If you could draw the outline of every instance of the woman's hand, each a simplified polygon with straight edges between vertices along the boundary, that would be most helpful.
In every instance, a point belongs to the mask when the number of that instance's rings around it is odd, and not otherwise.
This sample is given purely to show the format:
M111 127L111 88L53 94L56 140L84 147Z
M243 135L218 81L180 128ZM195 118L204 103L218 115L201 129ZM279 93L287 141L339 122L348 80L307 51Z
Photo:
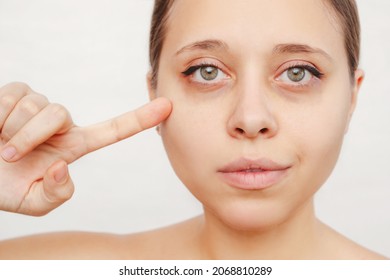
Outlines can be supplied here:
M74 124L67 110L61 105L49 103L45 97L32 91L27 85L20 83L12 83L0 88L0 210L38 216L46 214L66 201L72 196L74 188L68 173L67 165L86 154L124 139L153 126L157 125L168 117L172 109L171 104L167 99L158 98L140 108L104 122L87 127L79 127Z

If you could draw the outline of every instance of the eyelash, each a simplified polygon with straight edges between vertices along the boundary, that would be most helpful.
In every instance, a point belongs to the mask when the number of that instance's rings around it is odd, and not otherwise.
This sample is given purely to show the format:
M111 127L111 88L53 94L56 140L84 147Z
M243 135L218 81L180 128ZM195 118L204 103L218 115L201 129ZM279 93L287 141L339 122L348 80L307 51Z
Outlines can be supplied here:
M287 67L283 67L283 71L282 71L276 76L275 80L279 83L284 87L289 87L289 88L298 90L308 88L313 85L314 82L318 81L323 79L324 74L315 67L311 65L305 63L299 62L294 63L296 64L291 65L291 64ZM297 81L292 80L288 75L289 75L288 71L294 70L292 69L299 69L305 71L301 80Z
M205 64L200 64L189 67L189 68L181 73L185 76L189 76L191 75L201 68L206 67L214 67L218 69L220 71L222 71L219 66L209 63Z
M222 70L220 66L211 62L199 62L199 64L191 66L181 73L189 82L195 86L200 90L210 90L218 88L224 85L227 80L229 76L226 72ZM210 67L217 70L217 76L213 79L208 80L204 78L199 69Z
M324 74L317 69L316 67L306 64L301 63L297 63L286 68L277 76L277 79L281 77L287 71L291 70L295 68L299 68L307 71L316 78L320 80L323 78ZM192 75L198 70L205 67L213 67L224 73L225 73L219 66L212 63L202 63L197 65L191 66L181 73L186 77L188 77ZM292 82L288 86L295 87L304 87L309 85L305 83L303 83L297 82L291 81ZM205 82L201 84L208 85L214 84L212 82L212 81L209 83Z
M308 71L317 78L320 79L325 75L316 68L312 66L305 64L296 64L298 65L291 66L285 70L283 72L296 68L300 68L304 69Z

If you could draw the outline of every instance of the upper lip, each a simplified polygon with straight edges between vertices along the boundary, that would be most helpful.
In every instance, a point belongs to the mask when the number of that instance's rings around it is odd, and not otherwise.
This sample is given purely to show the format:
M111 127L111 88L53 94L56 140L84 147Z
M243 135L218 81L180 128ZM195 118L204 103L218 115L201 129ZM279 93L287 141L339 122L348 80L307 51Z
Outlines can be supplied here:
M238 159L233 161L229 163L217 171L224 173L235 172L252 171L250 170L257 171L272 171L283 170L287 169L291 167L291 165L278 163L274 161L267 158L254 159L240 158Z

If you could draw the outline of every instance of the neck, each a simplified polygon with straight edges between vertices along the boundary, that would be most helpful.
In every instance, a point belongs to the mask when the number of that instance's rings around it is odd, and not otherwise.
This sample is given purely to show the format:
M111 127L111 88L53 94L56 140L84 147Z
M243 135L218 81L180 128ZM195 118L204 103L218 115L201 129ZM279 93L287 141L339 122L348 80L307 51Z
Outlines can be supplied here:
M246 231L234 229L226 225L206 209L201 234L201 247L205 253L205 257L209 259L304 259L313 258L312 253L318 245L317 239L319 228L319 222L315 217L313 203L311 200L287 219L281 223L265 229L261 229L250 231Z

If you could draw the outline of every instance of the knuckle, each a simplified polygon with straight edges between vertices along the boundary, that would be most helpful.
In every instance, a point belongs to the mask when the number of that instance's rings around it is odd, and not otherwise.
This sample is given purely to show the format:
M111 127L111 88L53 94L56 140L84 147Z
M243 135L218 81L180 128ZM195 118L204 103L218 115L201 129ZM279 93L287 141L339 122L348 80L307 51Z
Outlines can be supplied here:
M65 107L59 104L53 103L49 105L50 107L51 112L52 116L53 117L59 120L66 120L69 116L69 114Z
M145 125L144 125L142 116L140 116L140 112L138 111L133 111L133 118L135 121L135 128L138 130L142 130L147 126Z
M34 102L31 100L24 100L26 101L22 101L19 106L20 106L20 111L24 114L30 115L34 115L38 113L40 110L39 106Z
M8 131L2 130L1 131L1 136L0 140L1 139L6 142L8 142L12 137L12 136Z
M21 82L15 81L17 82L12 82L5 85L4 87L6 90L15 91L15 90L28 93L27 92L31 91L31 89L28 84L24 83L25 82Z
M118 120L116 119L114 119L110 121L110 130L113 132L112 135L114 137L114 141L118 141L122 140L120 133L120 125Z
M49 102L47 97L45 95L38 93L34 93L34 95L36 98L37 102L39 102L43 104L48 104L48 102Z
M14 137L12 141L14 143L11 143L15 146L22 152L26 150L33 145L33 140L32 135L30 135L27 131L21 130L14 136Z
M73 186L71 187L69 187L65 189L62 193L62 194L61 198L65 201L70 200L74 193L74 189Z
M7 94L0 97L0 105L3 110L8 110L13 108L17 102L17 100L16 96L9 94Z
M56 194L56 202L62 203L68 200L72 197L74 193L74 189L73 184L69 184L69 182L66 186L60 187L57 189Z
M74 186L71 180L68 180L70 181L65 184L67 185L60 186L56 186L55 189L47 193L43 190L42 193L43 200L47 206L50 210L49 211L61 205L72 197L74 193Z
M1 88L0 89L0 105L1 105L3 109L8 109L12 108L25 96L32 91L31 89L27 84L19 82L14 82L7 84Z

